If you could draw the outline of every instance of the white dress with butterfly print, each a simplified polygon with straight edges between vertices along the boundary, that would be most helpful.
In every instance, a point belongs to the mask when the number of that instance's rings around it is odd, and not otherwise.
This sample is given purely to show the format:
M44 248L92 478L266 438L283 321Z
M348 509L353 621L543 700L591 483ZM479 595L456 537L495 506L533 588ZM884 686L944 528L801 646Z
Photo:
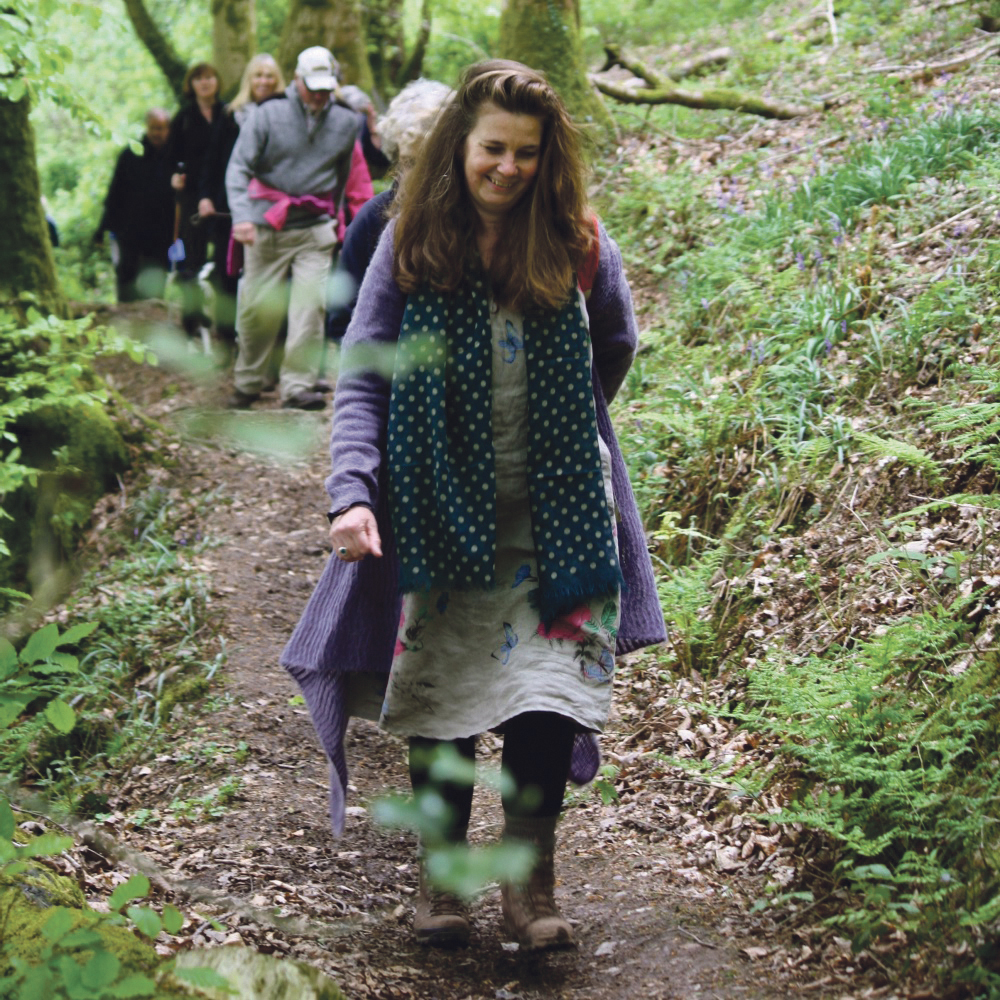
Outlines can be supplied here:
M602 731L610 708L615 641L620 615L619 597L598 599L557 620L546 631L527 597L538 581L527 488L527 378L520 317L504 310L493 312L493 426L497 488L497 521L496 588L491 591L427 591L405 595L394 657L380 724L397 735L447 739L464 738L496 727L527 710L555 712L575 720L582 729ZM615 528L610 454L602 440L600 446L609 519Z

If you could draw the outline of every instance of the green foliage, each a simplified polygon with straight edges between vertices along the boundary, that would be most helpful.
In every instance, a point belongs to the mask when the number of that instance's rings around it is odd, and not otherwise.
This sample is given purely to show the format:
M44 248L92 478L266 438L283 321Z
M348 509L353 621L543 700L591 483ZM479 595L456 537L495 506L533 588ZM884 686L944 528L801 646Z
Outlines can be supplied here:
M90 319L64 320L29 309L24 326L8 312L0 312L0 556L12 557L0 570L0 583L20 583L37 532L53 537L68 551L88 518L93 504L128 461L121 437L103 410L110 398L104 383L93 373L95 359L114 353L127 353L137 361L146 354L139 345L111 329L95 326ZM0 608L7 602L0 595Z
M975 396L964 403L948 404L927 409L927 418L929 426L943 435L948 444L960 451L964 462L982 464L995 471L1000 471L1000 365L994 364L985 366L961 364L955 367L955 377L964 381L976 391Z
M205 547L195 523L201 508L182 501L178 493L156 487L133 494L119 552L107 552L107 565L80 580L70 615L91 624L69 628L58 642L78 641L82 652L73 671L66 655L56 648L61 673L49 672L37 680L19 723L0 731L0 771L14 772L48 788L50 794L64 797L71 808L90 815L105 810L111 777L154 749L162 726L169 722L173 705L201 698L225 656L224 647L207 657L203 633L211 615L206 581L190 562ZM57 692L62 703L75 705L76 724L70 733L54 731L40 699L49 690ZM19 702L29 694L2 685L0 692ZM43 629L46 642L53 641L55 624ZM218 798L205 804L206 809L222 808ZM218 502L212 494L202 499L206 505ZM109 533L104 542L113 547L116 541ZM24 648L38 649L36 638ZM203 807L193 804L192 813L199 814Z
M913 947L930 940L977 943L992 919L981 909L1000 889L1000 841L992 818L1000 781L995 765L1000 746L1000 691L995 654L971 659L965 672L946 670L969 646L968 625L961 620L968 601L946 609L901 620L850 650L834 647L826 655L794 658L776 649L762 660L748 678L747 701L733 714L756 731L779 736L783 754L799 775L799 795L768 820L818 830L838 846L833 876L857 894L855 906L829 920L849 932L857 950L891 930L902 930Z
M420 836L428 876L437 886L470 898L482 890L488 883L504 879L519 879L528 875L533 859L533 851L521 845L503 844L487 848L476 848L448 843L444 836L452 819L450 807L432 787L413 797L389 796L376 800L372 805L372 817L382 825L390 828L411 830ZM471 784L478 780L508 794L513 790L509 776L500 772L477 772L474 765L460 756L451 746L446 744L434 750L427 764L432 781Z
M132 940L132 932L151 943L163 930L176 935L186 920L177 908L167 903L159 913L151 907L134 904L149 893L151 883L145 875L135 874L114 890L108 901L109 914L97 914L82 904L72 908L64 905L50 906L38 926L39 932L30 957L18 953L14 940L24 934L25 927L14 927L16 905L23 906L18 880L31 876L30 859L43 859L71 848L72 839L48 834L27 838L27 844L15 843L16 819L7 797L0 798L0 885L14 881L14 896L0 898L0 997L21 1000L110 1000L124 998L188 996L188 992L171 983L171 963L164 964L154 951ZM177 971L177 978L184 978L194 985L227 989L227 980L208 969Z
M60 732L69 733L76 723L76 713L60 696L65 690L69 676L79 674L79 660L59 647L77 644L97 628L97 623L85 623L70 628L61 635L56 624L52 623L33 633L19 654L7 639L0 635L0 728L10 727L29 706L44 712L46 720Z

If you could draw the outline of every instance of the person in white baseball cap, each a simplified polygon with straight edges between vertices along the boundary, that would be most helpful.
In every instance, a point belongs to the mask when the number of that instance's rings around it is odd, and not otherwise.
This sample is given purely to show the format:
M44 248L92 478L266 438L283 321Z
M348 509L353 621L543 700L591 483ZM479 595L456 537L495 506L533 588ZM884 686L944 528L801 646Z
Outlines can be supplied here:
M313 46L302 51L298 57L295 74L310 91L330 91L335 90L338 84L338 75L339 67L337 61L329 50L321 46Z

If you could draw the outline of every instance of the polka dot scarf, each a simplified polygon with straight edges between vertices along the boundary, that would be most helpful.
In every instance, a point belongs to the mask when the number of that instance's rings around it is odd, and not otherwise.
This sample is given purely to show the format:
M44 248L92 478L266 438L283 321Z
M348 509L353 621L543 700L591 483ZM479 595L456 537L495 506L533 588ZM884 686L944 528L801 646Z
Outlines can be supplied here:
M432 588L466 590L495 588L496 482L492 436L492 355L489 305L484 282L470 280L456 293L447 295L426 289L409 296L398 342L389 408L388 459L392 516L401 566L400 588L404 593ZM591 381L589 331L575 294L561 310L526 317L523 326L529 402L528 489L540 584L534 596L541 620L547 623L594 597L614 595L623 584L604 490Z

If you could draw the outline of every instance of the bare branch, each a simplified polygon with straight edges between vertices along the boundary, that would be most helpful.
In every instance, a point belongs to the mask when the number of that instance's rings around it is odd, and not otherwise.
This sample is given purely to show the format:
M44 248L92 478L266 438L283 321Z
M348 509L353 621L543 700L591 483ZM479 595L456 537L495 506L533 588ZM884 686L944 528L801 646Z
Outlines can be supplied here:
M719 47L680 63L668 72L668 77L675 81L694 76L711 67L725 65L732 57L732 49L728 47Z
M944 72L951 72L963 68L1000 51L1000 40L993 39L985 45L959 56L939 62L914 65L876 66L861 70L866 74L884 74L907 80L929 78Z
M423 0L421 10L420 29L409 56L397 74L394 80L395 85L399 90L407 83L418 78L421 74L423 62L431 32L431 11L430 0Z
M167 79L179 101L182 96L183 79L187 69L186 64L176 51L170 41L162 32L149 13L143 0L123 0L126 12L140 41L144 44Z
M838 45L838 34L834 8L834 0L827 0L827 5L825 15L830 29L832 40L832 46L835 47Z

